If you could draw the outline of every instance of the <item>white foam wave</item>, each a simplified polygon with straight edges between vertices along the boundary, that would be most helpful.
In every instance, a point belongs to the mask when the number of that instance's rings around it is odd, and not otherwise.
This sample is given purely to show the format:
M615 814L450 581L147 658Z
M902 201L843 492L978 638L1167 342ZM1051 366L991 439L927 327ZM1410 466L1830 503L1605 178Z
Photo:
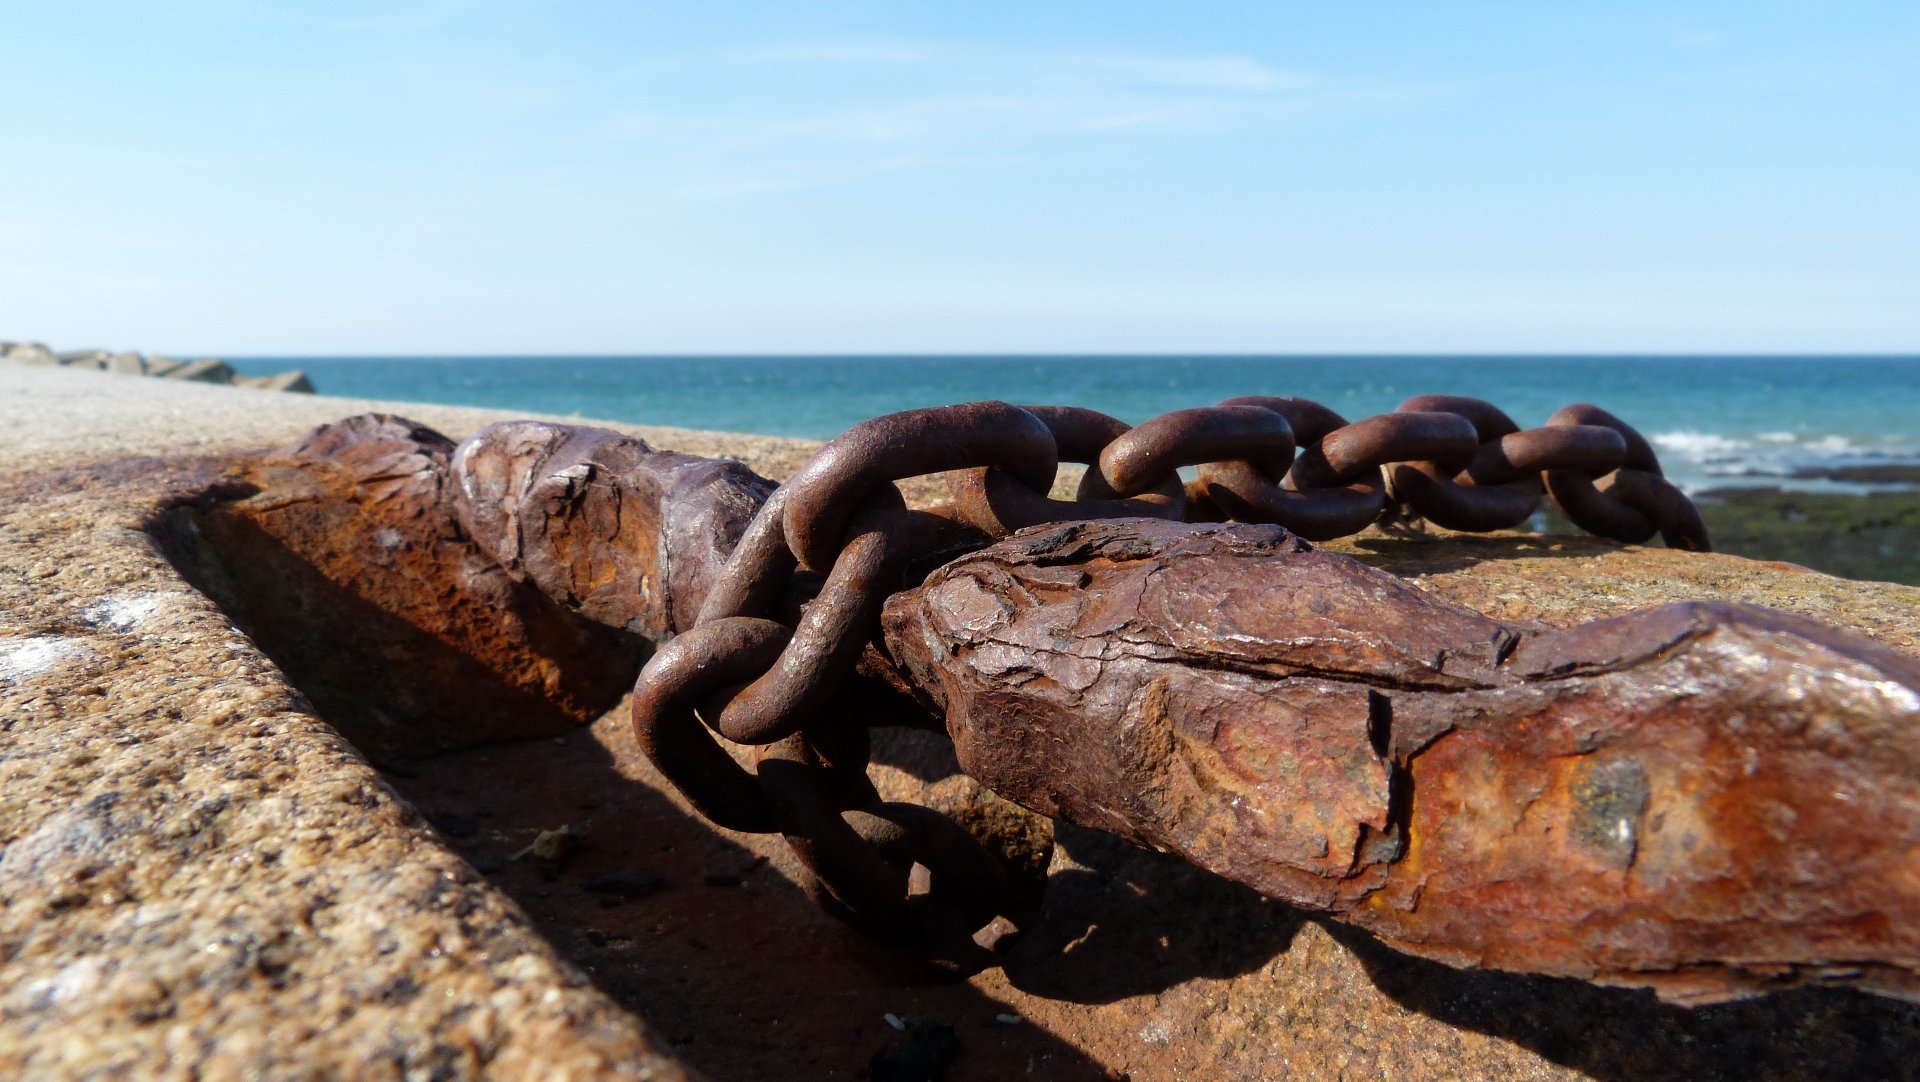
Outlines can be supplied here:
M1650 440L1659 451L1678 455L1697 460L1710 461L1731 457L1751 446L1747 441L1719 434L1684 430L1651 435Z
M1693 490L1714 479L1757 478L1786 480L1791 486L1798 479L1821 477L1821 470L1887 464L1913 464L1920 461L1911 444L1901 439L1881 440L1830 433L1774 431L1737 435L1685 429L1654 434L1650 437L1676 483Z
M1837 455L1855 454L1865 450L1851 440L1840 435L1830 435L1811 441L1803 445L1804 450L1820 454Z

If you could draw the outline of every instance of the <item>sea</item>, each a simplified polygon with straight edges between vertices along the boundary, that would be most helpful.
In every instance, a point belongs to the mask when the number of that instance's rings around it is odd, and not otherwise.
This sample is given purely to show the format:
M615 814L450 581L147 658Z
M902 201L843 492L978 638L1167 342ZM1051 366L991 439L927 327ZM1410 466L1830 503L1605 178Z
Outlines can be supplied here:
M1563 404L1587 401L1611 410L1650 437L1670 478L1690 492L1745 485L1860 493L1920 483L1920 356L1471 356L1461 355L1063 356L649 356L555 356L263 357L227 359L246 375L303 368L322 393L399 401L463 405L647 424L826 439L869 417L908 408L982 399L1084 405L1135 423L1168 410L1249 394L1303 396L1354 419L1391 409L1414 394L1467 394L1495 402L1523 426L1538 425Z

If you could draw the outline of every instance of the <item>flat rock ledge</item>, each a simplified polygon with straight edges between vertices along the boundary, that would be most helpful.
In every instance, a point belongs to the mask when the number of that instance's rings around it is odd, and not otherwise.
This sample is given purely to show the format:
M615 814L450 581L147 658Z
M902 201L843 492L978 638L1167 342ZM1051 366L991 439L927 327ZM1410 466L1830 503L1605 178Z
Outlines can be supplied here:
M630 746L619 710L568 737L422 761L418 778L382 773L318 716L282 673L168 563L145 526L169 501L205 487L235 448L268 446L373 405L297 395L263 411L216 386L170 385L158 399L94 392L80 373L22 366L0 374L0 421L23 435L0 462L0 1078L694 1078L641 1013L771 1047L760 1068L722 1077L837 1077L883 1007L914 1020L979 1002L1026 1026L979 1021L949 1079L1046 1078L1898 1078L1920 1073L1920 1008L1856 993L1809 990L1688 1012L1645 994L1548 979L1461 972L1392 953L1361 933L1308 918L1171 860L1086 831L1062 832L1047 920L1008 967L947 988L918 988L860 970L873 953L778 883L697 902L703 920L717 907L757 932L692 943L702 971L668 984L668 966L565 931L569 891L514 890L479 874L505 842L442 837L394 787L450 812L574 789L590 769L683 808ZM1443 597L1502 617L1564 624L1671 600L1723 597L1802 612L1920 654L1920 589L1831 578L1790 566L1561 539L1367 536L1327 546L1405 575ZM842 1029L741 1024L732 1004L759 984L808 989ZM938 751L906 748L878 770L883 789L897 797L964 800L965 778L939 778ZM789 472L804 448L790 442L653 432L648 440L708 455L733 450L769 476ZM793 868L779 841L712 831L713 842L764 861L772 881ZM462 437L501 415L379 403ZM651 859L660 843L625 831L594 858L604 864ZM1025 1034L1051 1051L993 1058L992 1033ZM201 457L128 457L187 448ZM791 993L777 1016L799 1022Z

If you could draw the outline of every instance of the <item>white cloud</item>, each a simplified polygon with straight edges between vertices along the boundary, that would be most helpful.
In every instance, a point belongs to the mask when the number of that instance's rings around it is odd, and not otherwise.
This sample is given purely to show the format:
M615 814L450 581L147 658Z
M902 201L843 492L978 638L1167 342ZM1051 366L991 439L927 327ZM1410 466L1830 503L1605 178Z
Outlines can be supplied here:
M1302 88L1315 82L1306 76L1277 69L1249 57L1234 55L1157 55L1126 53L1038 51L1000 48L976 43L940 42L852 42L766 47L685 62L689 66L789 66L814 65L907 68L1016 75L1031 80L1193 88L1227 91L1260 92Z

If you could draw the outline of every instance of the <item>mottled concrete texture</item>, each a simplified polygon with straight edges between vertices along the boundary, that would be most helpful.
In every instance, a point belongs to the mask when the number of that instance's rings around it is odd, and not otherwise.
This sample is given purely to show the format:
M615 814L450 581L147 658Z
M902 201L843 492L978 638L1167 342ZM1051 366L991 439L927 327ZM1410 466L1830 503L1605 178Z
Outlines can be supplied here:
M371 409L399 412L460 438L502 415L160 381L112 381L55 368L0 369L0 513L0 1078L130 1077L279 1078L686 1078L677 1051L743 1043L759 1051L697 1060L721 1078L854 1077L886 1029L882 1009L913 1018L979 1016L948 1079L1725 1078L1914 1077L1920 1057L1920 1011L1858 993L1809 991L1687 1012L1638 993L1549 979L1465 973L1391 953L1363 933L1316 921L1170 859L1085 831L1062 830L1046 920L1006 968L955 986L912 986L798 897L782 843L693 825L632 747L618 712L565 736L462 752L382 775L316 714L271 662L168 564L143 526L173 494L204 487L229 453L284 444L312 426ZM1499 618L1564 624L1669 600L1724 597L1802 612L1920 653L1920 589L1842 581L1784 566L1563 540L1366 537L1330 545ZM770 869L742 890L676 886L612 909L557 867L548 875L505 858L526 840L488 832L436 834L396 789L445 820L491 807L525 821L624 793L658 812L598 828L583 869L666 866L680 854ZM957 806L975 798L911 735L879 755L884 790ZM623 427L662 448L738 456L770 477L788 474L808 449L798 442ZM654 1036L642 1013L675 1033L675 1052Z
M278 416L249 391L181 384L106 381L80 373L9 366L0 379L0 422L14 440L0 464L0 1078L131 1077L278 1078L686 1078L639 1019L610 1001L530 928L524 913L454 855L209 600L188 588L141 527L173 491L189 491L212 475L203 468L132 463L58 471L55 462L89 457L83 434L100 429L99 451L164 451L180 440L211 450L300 432L305 415ZM221 440L223 417L243 434Z
M518 909L445 848L345 740L314 716L268 660L207 599L187 589L140 528L140 501L97 476L75 493L0 497L0 887L0 1078L49 1078L120 1074L144 1077L427 1078L491 1074L517 1078L684 1077L636 1019L607 1000L533 932Z

